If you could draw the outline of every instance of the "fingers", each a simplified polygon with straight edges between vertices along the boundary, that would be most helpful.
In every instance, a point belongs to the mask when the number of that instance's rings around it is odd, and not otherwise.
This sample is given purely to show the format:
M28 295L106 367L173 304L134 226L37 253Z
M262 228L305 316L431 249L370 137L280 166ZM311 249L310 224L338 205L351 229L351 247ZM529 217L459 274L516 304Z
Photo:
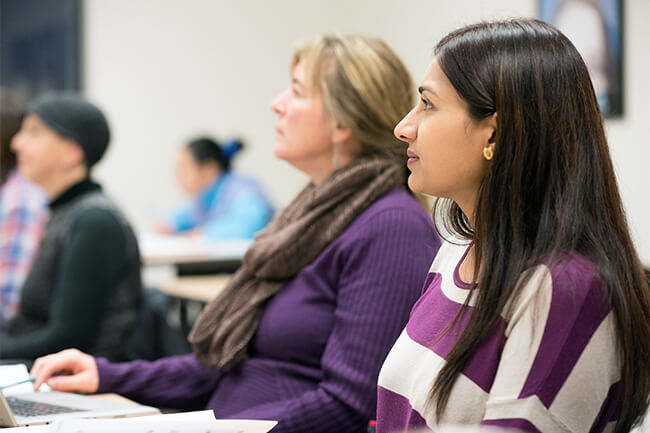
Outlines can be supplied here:
M51 387L66 376L59 376L55 379L51 377L58 373L64 372L72 375L67 377L76 379L71 381L67 380L63 381L61 386L66 388L65 390L70 390L92 392L85 389L72 389L71 387L76 384L84 388L92 387L92 383L88 383L84 387L83 379L88 380L88 371L94 368L96 373L96 366L93 358L75 349L66 349L66 350L39 358L35 362L29 375L36 377L34 384L34 389L38 390L43 383L47 382ZM63 388L56 388L60 390L64 390Z
M47 383L51 388L52 390L68 392L82 392L91 393L97 390L95 386L94 390L90 383L90 374L86 371L80 373L71 375L62 375L53 377L48 380Z
M37 358L34 363L30 372L30 376L37 377L33 384L35 390L37 391L43 383L49 379L52 375L57 370L55 366L59 364L59 358L62 352Z

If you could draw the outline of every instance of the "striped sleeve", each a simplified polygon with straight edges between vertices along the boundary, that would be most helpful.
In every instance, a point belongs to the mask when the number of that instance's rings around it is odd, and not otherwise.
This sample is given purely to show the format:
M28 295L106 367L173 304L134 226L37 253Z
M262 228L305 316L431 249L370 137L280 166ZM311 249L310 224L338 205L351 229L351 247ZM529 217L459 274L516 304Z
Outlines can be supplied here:
M574 257L569 262L552 267L538 266L527 283L507 325L505 332L506 339L494 382L490 390L482 425L514 428L534 432L574 432L585 431L596 432L611 431L616 418L620 367L616 350L616 338L612 311L606 300L604 284L592 264L582 257Z

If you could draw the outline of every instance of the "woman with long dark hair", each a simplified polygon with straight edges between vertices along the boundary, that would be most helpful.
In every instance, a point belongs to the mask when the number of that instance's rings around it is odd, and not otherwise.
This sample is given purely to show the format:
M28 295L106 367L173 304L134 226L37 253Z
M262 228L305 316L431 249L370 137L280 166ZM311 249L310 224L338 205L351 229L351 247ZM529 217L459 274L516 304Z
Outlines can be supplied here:
M421 101L395 128L396 136L409 144L409 184L414 190L442 197L436 209L444 221L438 225L447 238L433 263L423 292L405 329L388 356L379 378L378 432L389 432L451 424L490 425L536 432L628 431L643 416L650 392L650 304L647 283L628 230L597 102L585 64L570 41L553 27L536 20L524 19L475 24L452 32L440 41L419 88Z

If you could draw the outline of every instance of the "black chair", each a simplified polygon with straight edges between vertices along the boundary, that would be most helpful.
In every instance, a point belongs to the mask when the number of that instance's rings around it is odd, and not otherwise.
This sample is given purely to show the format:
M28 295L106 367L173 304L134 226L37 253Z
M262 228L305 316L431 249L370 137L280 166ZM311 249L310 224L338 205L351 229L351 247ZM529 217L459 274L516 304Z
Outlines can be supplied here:
M124 349L116 361L128 361L139 359L152 361L163 357L191 353L191 347L182 331L169 325L166 318L168 307L165 303L155 296L155 292L146 289L143 298L135 325L131 334L125 344Z

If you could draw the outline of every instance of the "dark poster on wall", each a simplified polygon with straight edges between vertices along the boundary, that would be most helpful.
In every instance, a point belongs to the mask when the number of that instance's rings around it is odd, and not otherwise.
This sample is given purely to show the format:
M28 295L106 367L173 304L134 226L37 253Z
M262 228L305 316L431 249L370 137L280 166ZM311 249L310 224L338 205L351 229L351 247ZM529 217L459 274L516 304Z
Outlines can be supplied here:
M51 90L79 90L81 85L80 64L81 41L80 32L81 0L0 0L0 86L22 94L28 99Z
M623 115L623 44L622 40L623 20L623 0L539 0L539 7L540 19L553 25L565 34L573 43L583 58L589 71L601 111L605 117L617 117Z

